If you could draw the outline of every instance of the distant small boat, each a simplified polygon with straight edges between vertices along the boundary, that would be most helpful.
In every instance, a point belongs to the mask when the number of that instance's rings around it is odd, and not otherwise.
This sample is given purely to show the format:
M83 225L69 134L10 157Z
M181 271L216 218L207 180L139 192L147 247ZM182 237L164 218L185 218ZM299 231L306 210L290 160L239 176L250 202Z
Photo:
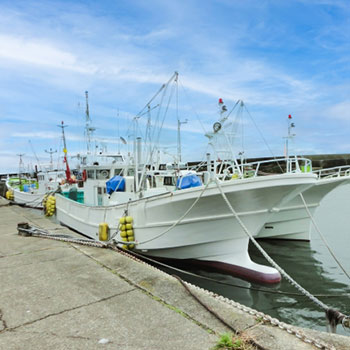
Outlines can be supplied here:
M37 179L19 178L21 177L11 178L7 179L6 184L7 188L13 193L13 197L14 202L28 206L38 208L43 208L43 201L45 196L49 193L56 191L59 187L65 180L65 171L48 171L46 172L39 172L37 175Z

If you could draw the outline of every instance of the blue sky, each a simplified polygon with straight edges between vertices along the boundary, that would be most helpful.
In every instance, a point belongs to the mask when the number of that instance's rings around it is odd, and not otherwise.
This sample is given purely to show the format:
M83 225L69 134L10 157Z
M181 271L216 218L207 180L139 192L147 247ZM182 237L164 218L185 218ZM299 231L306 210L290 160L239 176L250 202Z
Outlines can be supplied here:
M42 163L48 162L49 157L45 150L56 149L62 154L59 125L62 120L69 126L65 129L69 154L84 151L85 91L89 92L90 113L97 141L108 145L108 152L128 150L117 143L119 135L126 138L130 122L158 89L177 70L180 76L179 101L179 118L189 122L182 125L182 151L184 160L200 160L207 147L203 128L208 132L217 118L217 100L222 97L229 110L239 98L243 100L260 131L256 131L249 118L244 123L244 140L237 145L237 151L244 150L246 156L271 156L269 150L259 136L261 132L275 155L282 155L288 114L292 114L296 133L293 148L297 154L350 153L350 37L350 2L343 0L270 0L235 0L201 1L197 0L101 1L12 1L0 0L0 173L18 169L18 153L25 153L23 160L26 164L36 164L35 153ZM166 123L167 133L161 142L168 152L176 152L176 124L174 120Z

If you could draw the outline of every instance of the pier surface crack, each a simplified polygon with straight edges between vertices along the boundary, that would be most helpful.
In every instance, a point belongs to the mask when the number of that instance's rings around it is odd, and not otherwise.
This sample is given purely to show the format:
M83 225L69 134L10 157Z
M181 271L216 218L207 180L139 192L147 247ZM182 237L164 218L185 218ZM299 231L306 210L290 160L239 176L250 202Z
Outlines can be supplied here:
M0 310L0 332L1 332L7 329L8 328L6 322L3 317L3 313L1 309Z
M136 289L131 289L125 292L115 294L108 297L102 298L98 300L81 305L77 306L57 312L49 314L37 319L30 321L24 323L14 327L8 327L1 317L2 316L1 309L0 312L0 321L2 321L4 325L4 329L0 329L0 333L7 331L13 331L19 328L34 324L35 323L46 319L50 317L57 316L65 313L93 305L102 302L112 299L112 298L120 296L131 292L135 290Z

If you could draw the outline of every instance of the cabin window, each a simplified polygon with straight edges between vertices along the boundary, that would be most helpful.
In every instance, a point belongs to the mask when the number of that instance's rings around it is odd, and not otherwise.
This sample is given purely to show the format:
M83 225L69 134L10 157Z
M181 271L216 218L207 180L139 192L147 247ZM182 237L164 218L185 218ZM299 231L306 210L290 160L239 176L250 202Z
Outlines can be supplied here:
M97 170L97 179L108 179L110 174L110 170L108 169L100 169L102 170Z
M98 195L101 195L102 193L102 188L100 187L98 187L97 190Z
M128 176L134 176L134 170L135 169L132 168L128 169L128 173L127 171Z
M115 176L119 175L123 175L123 169L116 169L115 168L114 173Z
M95 179L95 170L88 170L87 173L87 178L90 179Z
M165 176L164 179L164 180L163 184L169 186L174 186L174 181L173 177L169 176Z

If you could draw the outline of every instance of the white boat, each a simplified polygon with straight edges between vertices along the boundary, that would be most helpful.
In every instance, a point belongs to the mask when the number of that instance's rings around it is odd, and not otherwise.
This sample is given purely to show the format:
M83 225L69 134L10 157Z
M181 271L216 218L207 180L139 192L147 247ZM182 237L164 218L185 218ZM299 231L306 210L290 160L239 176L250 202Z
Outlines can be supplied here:
M224 270L230 271L239 276L262 282L271 283L278 282L280 278L279 274L275 269L257 264L251 261L248 252L249 239L238 222L233 216L222 197L218 187L213 183L205 189L205 185L184 190L170 191L149 190L143 192L143 198L133 200L134 192L121 193L122 197L132 199L117 204L105 206L94 206L73 201L61 195L56 195L56 211L57 219L62 223L94 239L98 239L99 224L107 223L112 231L118 231L119 219L127 212L128 216L133 216L135 239L138 243L134 249L144 254L156 257L179 259L195 259L210 264L214 264ZM315 183L315 178L309 174L285 174L282 175L225 181L220 184L229 201L252 234L256 235L268 218L270 211L289 195L293 196L298 194L301 190ZM188 210L201 194L196 206L177 224L176 223ZM84 190L86 195L88 188L88 180Z
M116 162L109 166L93 165L85 167L87 178L84 184L84 203L80 203L58 194L56 198L56 215L60 222L93 239L99 239L99 230L100 224L108 225L113 239L120 243L119 219L126 215L133 218L134 238L132 244L135 250L143 254L158 258L177 259L209 265L240 277L259 282L270 283L280 282L280 273L274 268L254 263L250 258L248 252L249 239L242 222L252 235L256 236L273 210L315 183L316 175L302 172L268 176L255 176L244 178L235 159L231 158L230 167L234 170L229 175L228 170L217 178L216 173L217 163L207 160L207 171L197 173L181 170L175 165L173 169L161 170L151 162L140 162L140 147L135 147L133 160L129 162ZM228 139L221 127L226 119L222 118L213 127L213 132L207 135L212 145L214 139ZM117 181L123 181L123 188L107 193L106 180L117 175L124 176ZM194 187L182 188L181 181L186 178L194 177L198 181ZM237 219L225 201L225 197L242 221Z
M62 184L65 180L66 176L64 171L46 171L37 173L37 179L32 179L18 178L14 179L9 178L6 182L7 187L13 194L14 198L14 202L20 204L36 208L43 208L43 201L45 196L49 193L56 191Z
M62 137L64 145L64 162L67 170L53 170L52 163L52 152L50 152L51 160L50 167L43 166L44 170L37 172L35 178L28 179L21 176L21 171L20 169L18 178L8 178L6 182L8 190L12 193L14 202L18 204L23 204L27 206L42 209L45 197L57 191L68 191L72 185L76 188L77 182L74 174L72 175L68 164L66 143L64 131L65 126L63 120L60 126L62 130ZM20 158L20 164L22 164L22 158Z
M257 238L267 238L293 240L302 240L309 241L311 230L313 224L310 215L313 217L322 200L334 189L339 186L345 184L350 183L350 166L342 166L314 171L318 178L314 186L310 187L302 193L304 200L299 196L297 196L287 203L277 208L278 212L272 214L266 223L259 232Z

